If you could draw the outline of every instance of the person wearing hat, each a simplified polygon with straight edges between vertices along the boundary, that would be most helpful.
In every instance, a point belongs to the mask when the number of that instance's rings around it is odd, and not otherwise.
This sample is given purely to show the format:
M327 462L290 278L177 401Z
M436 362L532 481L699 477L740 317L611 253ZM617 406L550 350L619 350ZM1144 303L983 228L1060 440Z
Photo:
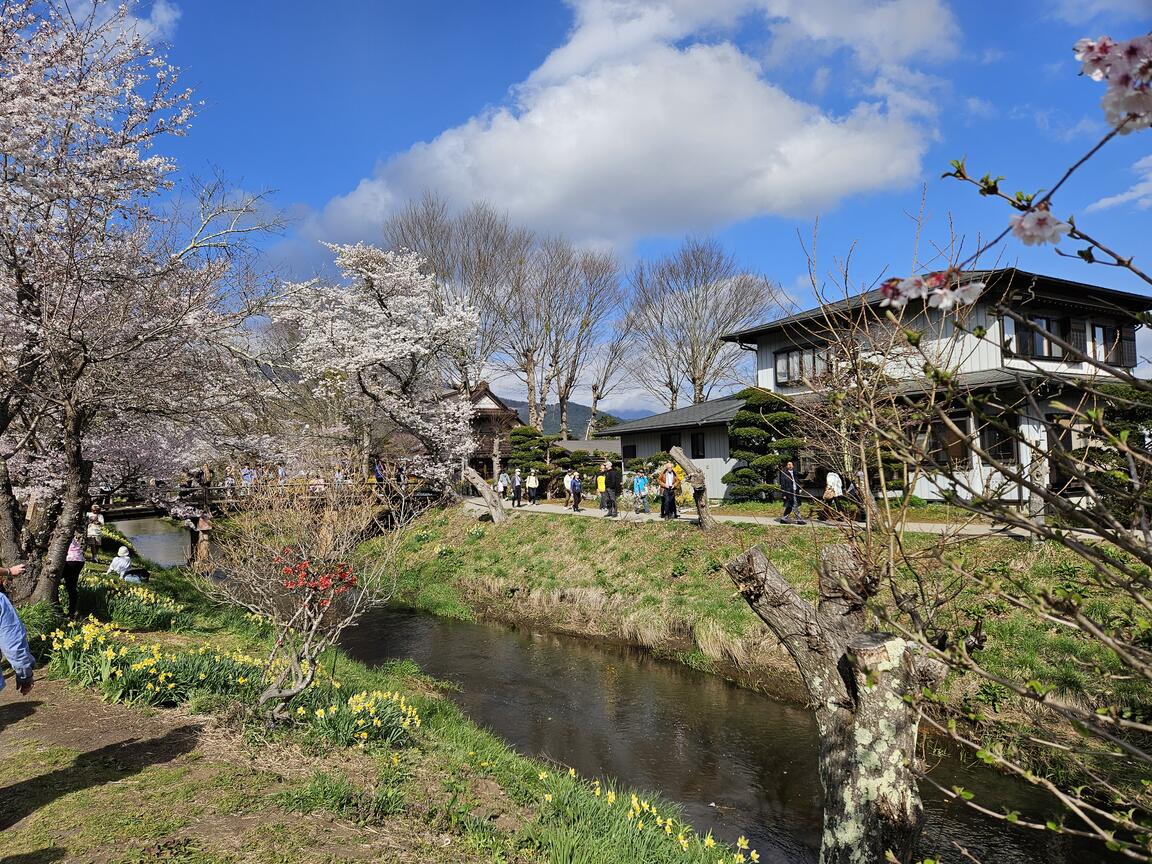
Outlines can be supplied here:
M87 522L85 532L85 552L91 554L91 561L97 561L102 542L102 529L105 523L104 517L98 504L93 504L87 516Z
M536 505L537 501L539 486L539 479L535 469L531 469L525 483L528 497L528 501L530 505Z
M106 572L115 574L125 581L139 584L142 580L137 571L133 568L130 550L124 546L120 546L116 555L111 561Z

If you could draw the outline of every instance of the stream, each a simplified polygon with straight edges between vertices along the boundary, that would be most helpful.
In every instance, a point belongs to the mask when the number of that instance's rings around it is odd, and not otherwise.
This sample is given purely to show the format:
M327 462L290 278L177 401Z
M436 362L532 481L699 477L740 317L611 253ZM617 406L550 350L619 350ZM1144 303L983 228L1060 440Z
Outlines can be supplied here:
M369 665L407 657L429 674L457 685L449 694L474 722L491 730L523 754L570 766L586 777L614 778L622 784L658 793L682 807L688 820L699 830L731 842L744 833L766 863L797 864L816 862L821 829L821 792L817 772L817 737L811 713L675 663L656 659L643 650L493 624L442 619L423 613L390 608L371 612L341 640L347 654ZM927 818L920 854L952 862L963 860L956 843L986 864L1090 864L1112 860L1100 845L1086 845L1046 832L1026 831L986 817L960 804L949 804L927 784L922 785ZM976 793L976 801L993 810L1015 809L1025 816L1045 816L1057 810L1045 794L990 769L947 754L928 755L932 778L944 787L962 786ZM161 564L183 563L187 550L187 531L160 519L116 523L144 556Z

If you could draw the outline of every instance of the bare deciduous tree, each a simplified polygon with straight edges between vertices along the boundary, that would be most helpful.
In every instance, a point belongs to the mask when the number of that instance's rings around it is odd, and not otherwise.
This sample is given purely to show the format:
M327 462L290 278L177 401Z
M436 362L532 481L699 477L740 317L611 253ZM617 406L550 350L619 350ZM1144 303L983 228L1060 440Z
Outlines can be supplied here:
M721 341L720 336L768 319L780 306L778 289L764 278L741 272L734 258L716 240L690 237L673 253L653 263L639 263L631 273L632 297L631 327L645 349L637 356L636 373L644 388L671 410L677 408L682 390L688 392L693 403L705 402L718 384L737 382L742 351L735 345Z

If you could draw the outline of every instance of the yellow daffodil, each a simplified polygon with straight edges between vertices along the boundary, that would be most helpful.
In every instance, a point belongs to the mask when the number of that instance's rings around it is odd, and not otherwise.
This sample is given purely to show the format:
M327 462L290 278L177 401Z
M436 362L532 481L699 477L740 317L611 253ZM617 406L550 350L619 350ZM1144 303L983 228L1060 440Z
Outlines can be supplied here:
M749 850L749 843L745 836L741 835L736 842L737 848L741 850Z

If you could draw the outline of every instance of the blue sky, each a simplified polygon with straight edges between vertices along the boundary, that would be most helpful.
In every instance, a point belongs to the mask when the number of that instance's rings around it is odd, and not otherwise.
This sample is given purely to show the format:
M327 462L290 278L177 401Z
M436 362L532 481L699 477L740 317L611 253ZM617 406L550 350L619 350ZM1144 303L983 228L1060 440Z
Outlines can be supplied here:
M625 260L661 252L687 232L716 233L744 265L779 282L802 304L811 299L798 232L808 241L818 218L818 273L826 280L851 249L854 285L910 270L914 259L914 216L927 193L919 262L954 229L968 247L1005 226L1009 212L958 183L939 179L949 159L965 155L972 171L1006 175L1005 188L1032 191L1049 185L1106 131L1099 104L1103 86L1079 76L1070 46L1081 36L1129 37L1152 29L1152 0L623 0L505 0L497 3L258 0L158 0L171 55L205 104L187 137L169 148L188 172L216 168L244 189L275 189L275 202L297 221L268 251L296 276L308 275L325 260L318 240L375 240L387 212L429 187L462 205L482 197L530 227L616 248ZM1152 235L1152 130L1110 143L1056 198L1054 210L1140 257ZM1137 292L1146 288L1132 276L1008 242L997 261ZM1132 190L1131 200L1088 212L1091 204Z

